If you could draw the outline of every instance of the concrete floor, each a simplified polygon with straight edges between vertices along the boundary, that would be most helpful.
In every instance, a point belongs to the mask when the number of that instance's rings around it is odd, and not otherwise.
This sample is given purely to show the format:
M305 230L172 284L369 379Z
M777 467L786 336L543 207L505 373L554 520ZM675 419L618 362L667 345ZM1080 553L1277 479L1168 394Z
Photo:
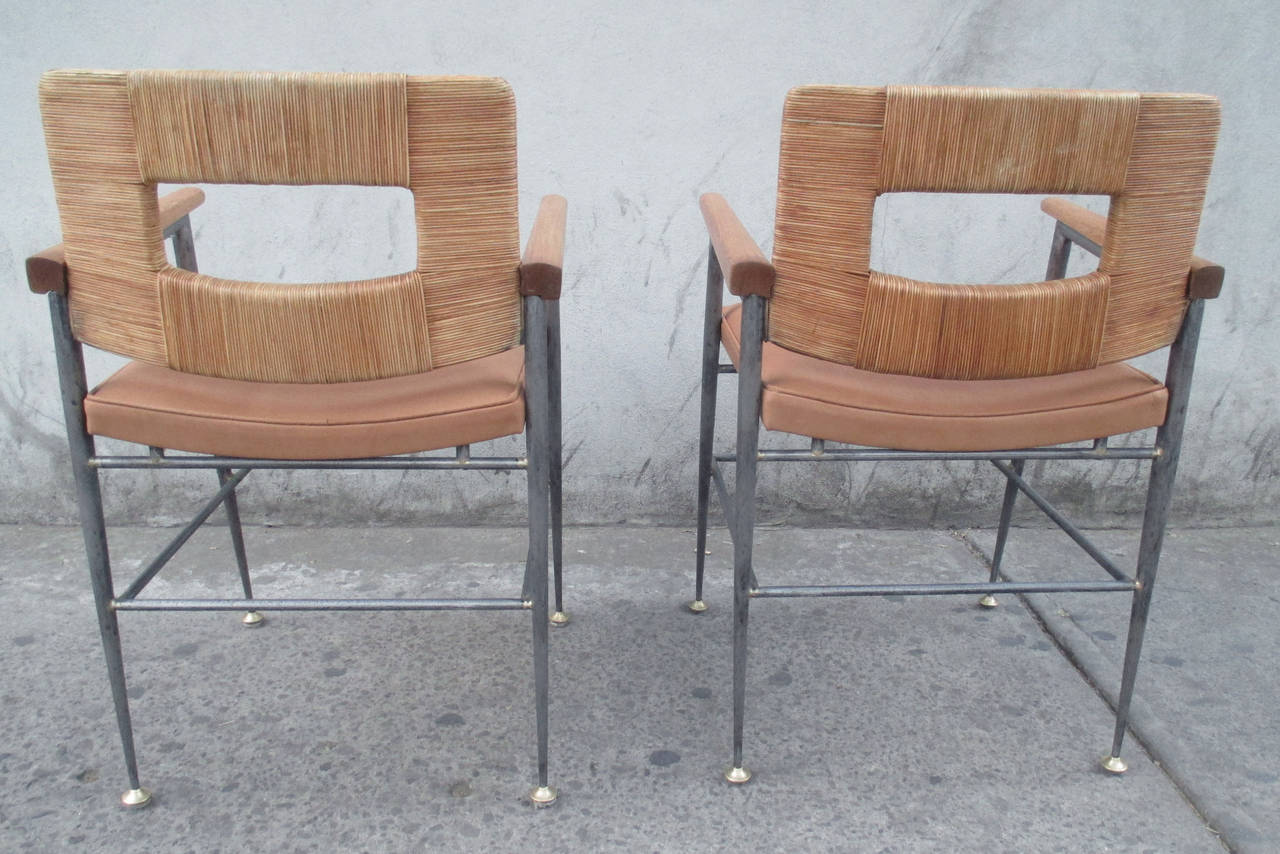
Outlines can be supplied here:
M125 781L78 533L66 528L0 527L0 592L8 612L0 639L0 851L174 851L627 850L1048 851L1273 851L1280 849L1277 612L1280 608L1277 529L1177 530L1167 540L1123 779L1103 775L1096 762L1107 749L1128 600L1112 594L1005 597L993 612L960 598L759 601L752 608L746 758L757 779L739 788L722 781L730 740L729 549L723 530L714 531L705 616L688 614L693 536L687 529L591 528L567 530L569 627L552 632L551 770L562 797L552 809L536 810L524 798L535 778L528 614L273 614L261 630L245 630L228 614L124 614L122 624L143 782L156 793L153 808L132 813L117 806ZM251 529L245 531L259 595L468 596L518 594L524 534L512 529ZM758 534L757 565L762 583L980 578L992 532L764 529ZM236 580L227 531L215 527L198 533L146 595L235 595ZM1006 569L1018 579L1102 575L1055 530L1017 529ZM174 532L160 529L113 530L117 580L127 580ZM1134 554L1132 532L1102 532L1099 539L1118 557Z

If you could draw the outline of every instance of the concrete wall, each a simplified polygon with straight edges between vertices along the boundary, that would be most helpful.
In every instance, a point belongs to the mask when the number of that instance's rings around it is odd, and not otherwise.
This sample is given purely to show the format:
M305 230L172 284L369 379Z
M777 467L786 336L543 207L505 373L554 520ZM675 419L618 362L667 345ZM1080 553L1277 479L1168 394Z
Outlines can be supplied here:
M570 202L564 304L567 515L572 522L685 522L691 519L698 355L706 240L695 200L702 191L724 192L767 252L770 244L781 102L788 87L806 82L979 84L1205 91L1222 97L1225 120L1198 250L1228 267L1225 295L1208 309L1176 514L1183 522L1272 522L1278 498L1277 303L1273 282L1280 64L1275 49L1280 13L1273 3L952 2L533 3L251 2L7 3L0 11L0 109L5 117L5 152L0 165L0 340L0 522L74 519L46 307L24 289L23 256L60 238L34 94L38 74L50 67L173 67L495 74L511 80L520 106L521 219L526 232L540 194L561 192ZM194 215L202 270L228 276L304 282L403 270L414 265L409 198L399 190L211 188L209 203ZM881 201L875 263L882 269L946 281L1020 281L1041 277L1051 228L1032 199L892 197ZM766 469L760 486L770 519L810 522L841 519L900 526L991 521L999 487L988 466L885 466ZM520 519L521 480L501 475L351 475L265 474L251 479L241 506L255 520L321 523L351 514L371 522ZM1110 471L1060 463L1038 474L1066 503L1096 523L1130 523L1144 480L1133 465ZM114 519L165 522L189 512L145 474L107 476L108 512ZM181 481L190 500L213 480L194 476ZM99 377L119 360L94 356L90 370Z

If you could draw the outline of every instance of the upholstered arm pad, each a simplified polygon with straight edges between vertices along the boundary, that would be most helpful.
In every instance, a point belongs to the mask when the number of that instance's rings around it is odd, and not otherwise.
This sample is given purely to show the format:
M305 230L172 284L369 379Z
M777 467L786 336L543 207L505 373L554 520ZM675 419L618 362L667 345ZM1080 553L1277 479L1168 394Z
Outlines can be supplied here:
M1060 198L1045 198L1041 204L1042 210L1061 223L1074 230L1082 236L1100 246L1105 243L1106 217ZM1222 266L1194 255L1188 272L1187 297L1191 299L1209 299L1219 297L1224 277L1224 270Z
M61 243L31 255L25 260L29 289L37 294L55 292L66 295L67 290L65 252ZM202 204L205 199L205 193L197 187L186 187L174 191L159 199L159 225L163 231Z
M562 273L567 203L564 197L557 195L548 195L542 199L519 267L520 293L527 296L534 295L551 300L559 300L562 284Z
M756 295L768 298L772 295L775 279L775 271L734 213L725 199L718 194L710 193L700 197L700 205L715 254L731 293L737 296Z

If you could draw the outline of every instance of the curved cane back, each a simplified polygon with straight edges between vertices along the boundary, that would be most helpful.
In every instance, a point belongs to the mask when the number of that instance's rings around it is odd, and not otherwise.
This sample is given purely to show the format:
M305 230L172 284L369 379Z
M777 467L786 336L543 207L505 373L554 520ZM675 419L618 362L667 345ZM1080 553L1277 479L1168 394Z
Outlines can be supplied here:
M415 373L501 352L519 341L518 238L514 99L506 81L491 78L419 77L392 74L238 73L203 71L52 71L41 77L40 102L66 250L72 327L78 339L109 351L185 372L234 379L279 382L332 382L377 379ZM156 184L186 182L249 184L337 184L406 187L414 194L418 268L375 280L290 286L226 280L174 268L166 262L157 215Z
M768 338L800 353L873 371L948 379L1014 378L1064 373L1122 360L1168 345L1176 335L1186 304L1186 283L1217 134L1220 110L1216 98L1200 95L907 86L882 88L807 86L790 91L784 109L774 250L776 284L770 304ZM1098 271L1078 278L1009 286L934 284L870 270L870 241L875 197L888 192L1038 193L1108 194L1112 199Z

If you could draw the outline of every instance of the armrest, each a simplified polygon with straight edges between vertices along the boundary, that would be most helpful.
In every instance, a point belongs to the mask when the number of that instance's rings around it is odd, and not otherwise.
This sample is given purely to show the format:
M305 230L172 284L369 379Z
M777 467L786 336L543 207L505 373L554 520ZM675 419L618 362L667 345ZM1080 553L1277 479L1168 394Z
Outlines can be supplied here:
M55 292L63 295L67 294L67 285L65 252L63 244L58 244L34 254L26 259L26 270L30 290L35 293L46 293ZM186 187L167 194L158 200L159 224L162 232L203 203L206 194L198 188Z
M1061 198L1045 198L1041 204L1042 211L1100 247L1104 244L1107 218ZM1222 266L1197 256L1192 256L1187 281L1187 298L1192 299L1211 299L1220 296L1225 270Z
M542 198L519 268L519 287L521 295L541 297L548 300L558 300L561 292L564 240L567 206L566 198L558 195L549 195Z
M775 282L775 271L725 200L720 194L708 193L700 197L700 205L707 227L713 249L731 293L737 296L758 295L766 298L771 297Z

